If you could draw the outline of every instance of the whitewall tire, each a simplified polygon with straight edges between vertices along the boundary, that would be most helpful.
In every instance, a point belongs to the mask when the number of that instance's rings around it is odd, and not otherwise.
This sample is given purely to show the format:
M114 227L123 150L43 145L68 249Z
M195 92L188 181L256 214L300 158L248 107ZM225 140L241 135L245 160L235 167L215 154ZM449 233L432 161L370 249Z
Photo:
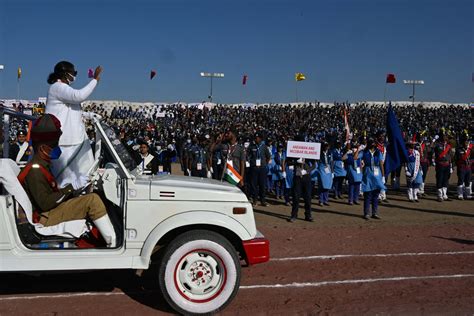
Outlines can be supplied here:
M222 236L212 231L200 230L195 230L180 235L170 243L165 251L160 264L159 274L160 288L167 302L177 311L183 314L209 314L222 309L235 297L240 284L240 262L236 251L230 242Z

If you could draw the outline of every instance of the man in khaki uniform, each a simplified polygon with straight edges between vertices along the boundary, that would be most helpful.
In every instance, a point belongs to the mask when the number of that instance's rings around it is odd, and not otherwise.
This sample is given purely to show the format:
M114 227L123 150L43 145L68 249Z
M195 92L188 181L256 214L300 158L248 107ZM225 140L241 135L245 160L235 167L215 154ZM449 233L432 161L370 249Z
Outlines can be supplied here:
M61 152L58 146L59 138L61 134L61 125L58 119L53 115L47 114L34 121L31 132L31 137L33 142L34 154L33 158L27 165L18 177L32 203L34 210L39 213L39 222L45 226L52 226L67 221L89 218L94 222L109 247L116 247L116 237L114 229L106 210L105 206L99 196L94 193L73 197L74 189L70 183L63 188L58 188L56 181L50 170L51 160L58 158Z

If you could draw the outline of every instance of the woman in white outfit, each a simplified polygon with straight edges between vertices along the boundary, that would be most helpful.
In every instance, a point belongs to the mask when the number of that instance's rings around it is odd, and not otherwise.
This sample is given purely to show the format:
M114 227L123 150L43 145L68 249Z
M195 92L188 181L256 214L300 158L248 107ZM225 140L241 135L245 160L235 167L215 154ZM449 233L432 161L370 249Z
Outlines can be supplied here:
M54 72L50 74L47 81L51 85L49 89L46 105L46 112L54 115L60 120L62 127L62 134L60 138L59 143L62 153L59 159L55 160L52 166L53 172L60 187L70 183L76 188L80 188L86 184L88 180L88 173L94 162L92 150L86 132L85 126L83 120L83 112L80 104L87 99L94 90L100 78L102 69L99 65L95 70L94 77L84 88L77 90L70 87L70 85L75 79L77 72L73 64L66 61L61 61L54 67Z

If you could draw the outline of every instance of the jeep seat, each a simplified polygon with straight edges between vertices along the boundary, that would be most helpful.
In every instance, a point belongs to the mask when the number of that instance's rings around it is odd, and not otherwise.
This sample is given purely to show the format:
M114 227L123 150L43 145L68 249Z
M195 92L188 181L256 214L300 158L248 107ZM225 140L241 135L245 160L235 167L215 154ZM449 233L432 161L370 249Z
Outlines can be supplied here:
M89 230L85 219L64 222L51 226L44 226L39 223L33 223L32 210L32 204L23 188L17 178L20 170L14 161L10 159L0 159L0 182L9 194L13 196L18 204L16 208L17 211L16 218L24 214L27 221L18 225L19 234L24 238L32 243L44 241L55 241L59 239L65 242L64 238L70 239L79 237Z

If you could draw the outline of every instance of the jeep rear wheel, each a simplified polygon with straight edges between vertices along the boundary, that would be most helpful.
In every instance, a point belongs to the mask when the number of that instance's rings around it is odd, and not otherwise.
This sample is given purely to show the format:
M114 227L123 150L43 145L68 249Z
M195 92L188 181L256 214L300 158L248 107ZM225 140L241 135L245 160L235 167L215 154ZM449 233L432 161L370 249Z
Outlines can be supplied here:
M235 296L239 287L241 273L239 259L236 251L227 239L216 233L204 230L195 230L180 235L169 244L163 255L159 271L160 288L167 302L177 311L183 314L205 314L215 312L225 307Z

